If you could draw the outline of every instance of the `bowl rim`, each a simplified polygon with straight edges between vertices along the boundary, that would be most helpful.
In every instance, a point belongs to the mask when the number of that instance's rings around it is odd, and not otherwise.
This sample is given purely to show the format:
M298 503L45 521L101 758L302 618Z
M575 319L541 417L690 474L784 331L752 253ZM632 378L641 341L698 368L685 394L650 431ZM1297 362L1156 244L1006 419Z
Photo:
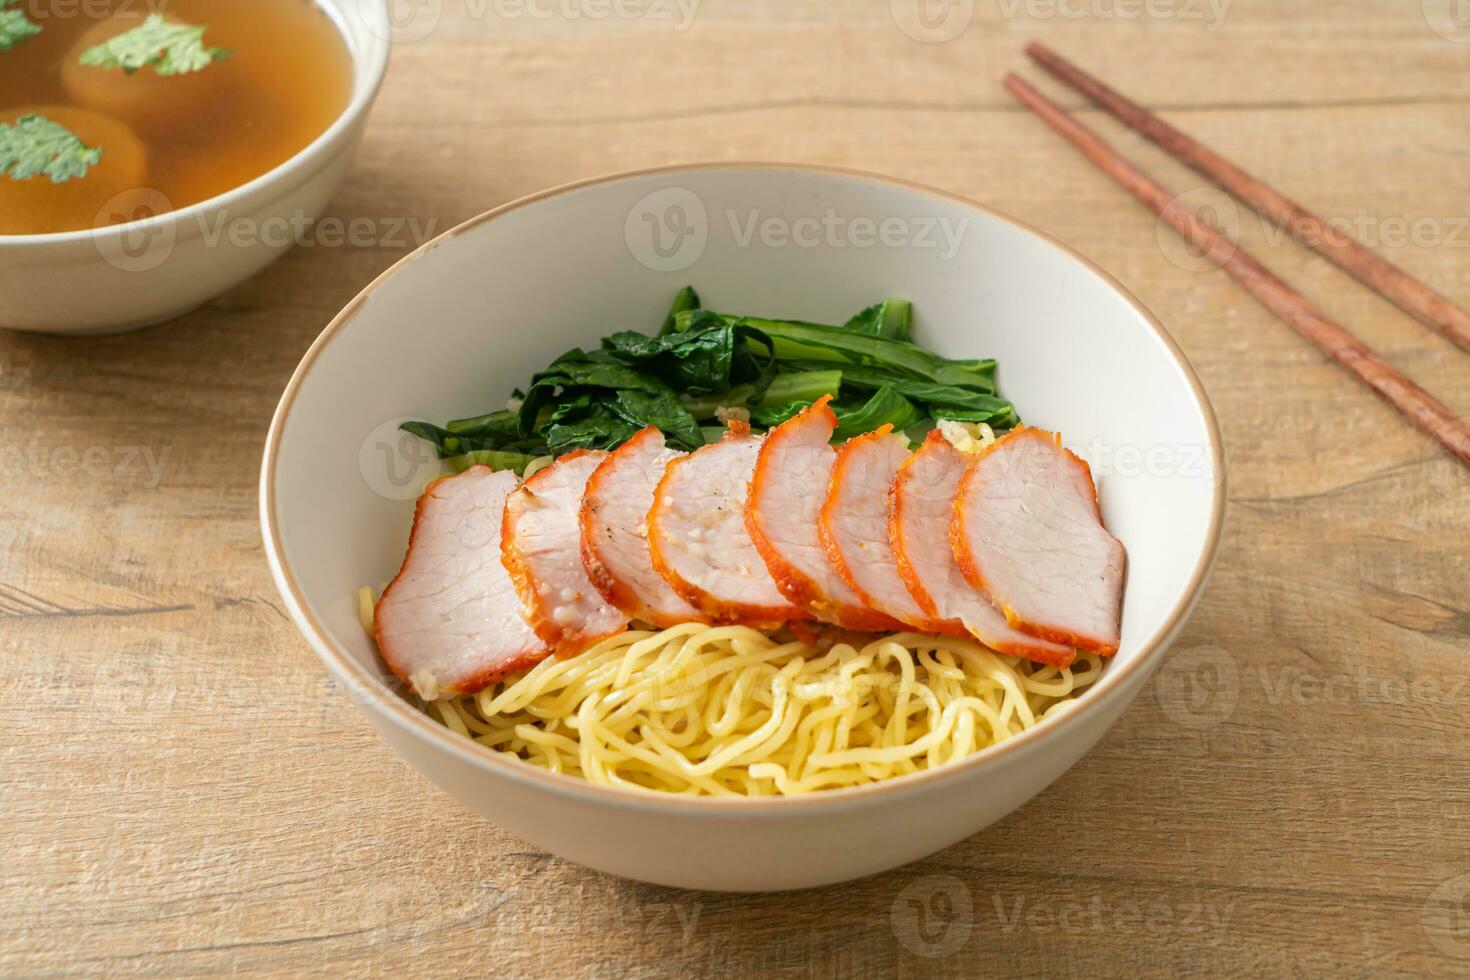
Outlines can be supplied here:
M259 496L263 543L272 577L296 627L333 674L356 690L371 690L373 702L358 705L374 722L391 721L402 733L456 757L491 776L511 779L527 787L584 802L645 811L677 811L686 815L779 817L796 809L845 810L881 794L915 791L959 778L994 761L1059 737L1062 731L1098 714L1135 677L1141 683L1194 607L1214 561L1222 535L1226 501L1226 474L1222 436L1212 404L1187 356L1160 321L1117 279L1071 246L999 210L966 197L918 182L839 166L767 161L718 161L634 169L568 182L509 201L457 225L400 259L374 279L335 316L312 343L293 372L270 423L264 447ZM312 610L286 562L277 519L276 476L278 450L295 398L321 353L365 305L377 288L409 264L448 241L512 211L590 187L636 179L679 174L746 170L788 171L876 183L933 196L985 214L1058 249L1100 277L1128 303L1162 342L1187 381L1204 426L1215 477L1207 540L1185 586L1163 622L1129 662L1107 671L1068 711L1043 720L1027 730L956 763L859 786L791 796L749 797L692 797L597 784L513 760L456 733L419 710L337 646Z
M96 242L114 236L152 231L171 224L179 225L202 214L233 207L260 191L317 162L342 135L364 117L375 101L385 79L392 43L387 37L391 27L388 17L389 0L360 2L349 0L340 7L323 0L312 0L334 23L347 49L352 64L354 92L352 98L325 130L290 157L246 182L214 196L179 209L135 221L71 231L24 235L0 235L0 251L37 246L62 246L85 242ZM361 16L373 43L357 51L344 21L353 16Z

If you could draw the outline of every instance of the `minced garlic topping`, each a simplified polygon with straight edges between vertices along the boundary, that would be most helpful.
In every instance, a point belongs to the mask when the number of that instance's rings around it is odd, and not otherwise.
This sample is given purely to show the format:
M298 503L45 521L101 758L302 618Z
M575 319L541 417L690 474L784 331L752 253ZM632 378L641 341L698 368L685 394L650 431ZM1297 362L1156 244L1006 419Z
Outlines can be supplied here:
M980 452L996 441L995 433L987 423L975 423L944 419L937 422L937 429L959 452L972 454Z

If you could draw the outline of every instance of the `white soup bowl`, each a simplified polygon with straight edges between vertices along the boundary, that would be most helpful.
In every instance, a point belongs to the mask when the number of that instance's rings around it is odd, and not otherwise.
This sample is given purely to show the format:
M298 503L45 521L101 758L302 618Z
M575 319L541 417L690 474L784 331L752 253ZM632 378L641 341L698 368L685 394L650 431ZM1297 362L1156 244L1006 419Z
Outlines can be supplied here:
M139 221L55 234L0 235L0 328L57 334L92 335L127 331L179 317L262 270L294 244L298 230L316 220L341 183L386 70L392 33L386 0L317 0L339 26L353 64L353 84L349 104L325 132L286 162L239 187L199 203Z

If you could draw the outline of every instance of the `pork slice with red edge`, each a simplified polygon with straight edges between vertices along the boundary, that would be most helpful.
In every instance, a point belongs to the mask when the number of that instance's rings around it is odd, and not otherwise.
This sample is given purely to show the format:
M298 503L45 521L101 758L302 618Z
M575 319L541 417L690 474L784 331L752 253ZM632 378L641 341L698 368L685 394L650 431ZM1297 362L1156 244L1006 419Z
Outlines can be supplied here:
M608 454L600 451L579 450L564 455L526 480L507 500L502 538L502 560L521 599L527 617L539 636L562 656L570 656L626 628L629 617L606 601L588 577L582 560L580 514L583 497L589 479Z
M951 527L952 546L967 580L986 594L1013 628L1041 638L1104 654L1116 652L1120 639L1120 615L1126 558L1124 546L1104 528L1095 488L1088 464L1061 446L1059 435L1023 426L999 440L971 461L959 485Z
M701 612L676 592L654 568L648 542L647 515L653 504L655 491L669 463L686 454L666 447L664 435L654 426L642 430L609 455L594 472L587 485L580 512L582 557L587 574L604 598L631 617L661 627L703 619Z
M506 501L519 482L514 474L477 465L456 476L432 482L418 501L408 548L400 570L376 605L373 630L381 655L392 671L428 701L446 695L475 693L506 674L532 666L551 653L523 615L522 605L501 559L500 541Z
M969 458L937 431L931 431L922 445L898 469L889 500L889 530L899 574L917 604L929 618L926 630L954 635L970 635L997 652L1058 666L1067 666L1076 658L1072 647L1034 637L1011 627L992 602L966 579L951 548L950 527L955 509L955 498Z
M830 396L824 396L810 407L769 431L761 448L746 507L746 520L750 535L778 587L790 601L807 609L815 618L849 629L868 631L900 630L904 626L889 616L867 606L834 565L820 539L818 523L837 455L829 443L839 423L829 404Z
M930 629L930 620L906 587L900 575L888 531L889 498L895 477L910 453L904 440L893 433L891 424L849 440L838 449L826 498L821 509L818 530L824 549L836 569L865 605L919 631Z
M769 629L807 616L803 610L786 599L774 582L752 540L745 521L745 504L762 440L751 435L747 425L733 421L723 439L670 462L657 488L648 519L650 552L655 570L682 596L711 620Z

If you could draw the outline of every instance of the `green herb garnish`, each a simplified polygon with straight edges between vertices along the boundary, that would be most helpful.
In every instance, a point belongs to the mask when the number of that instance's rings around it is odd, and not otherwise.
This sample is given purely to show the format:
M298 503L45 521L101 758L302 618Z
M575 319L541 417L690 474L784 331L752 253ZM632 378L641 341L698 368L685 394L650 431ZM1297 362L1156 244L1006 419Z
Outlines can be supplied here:
M23 9L10 9L21 0L0 0L0 52L6 51L40 33L42 29L39 25L31 21Z
M673 446L692 450L723 435L725 418L743 411L757 430L776 426L827 394L839 419L838 441L886 425L917 439L941 419L987 423L1000 430L1019 424L1013 405L996 394L994 360L945 359L910 340L911 308L906 301L889 300L866 309L839 326L728 315L704 310L693 288L683 289L656 335L623 330L604 337L598 350L572 349L536 375L505 409L447 422L443 428L424 422L406 422L402 428L434 444L440 456L457 465L480 461L519 472L534 458L580 448L615 449L647 424L660 428Z
M19 181L42 175L59 184L85 176L89 167L96 166L101 160L103 150L86 146L81 139L65 127L47 118L33 114L21 116L14 125L0 124L0 175L8 174L12 180Z
M80 65L105 69L121 68L130 75L150 65L158 76L174 76L200 71L212 64L229 58L233 52L222 48L206 47L202 40L206 28L168 22L160 14L150 14L141 25L87 50L79 58Z

